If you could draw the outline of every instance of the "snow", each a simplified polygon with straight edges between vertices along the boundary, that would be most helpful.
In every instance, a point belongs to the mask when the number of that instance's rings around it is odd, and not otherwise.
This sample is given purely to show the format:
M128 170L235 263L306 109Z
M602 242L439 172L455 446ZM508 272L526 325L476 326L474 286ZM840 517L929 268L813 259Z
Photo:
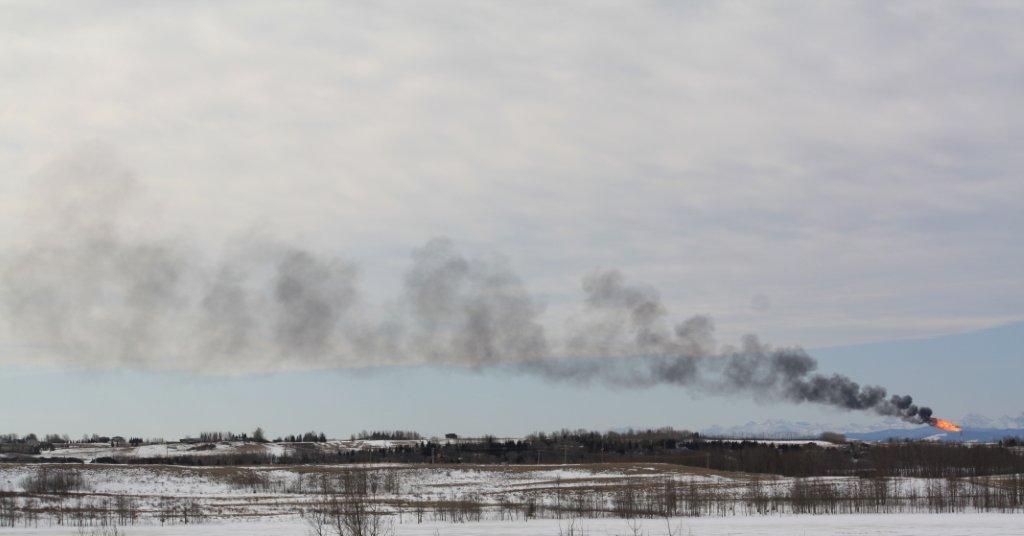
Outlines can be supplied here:
M817 440L784 440L762 439L708 439L708 441L717 441L734 443L745 442L773 445L816 445L822 447L836 447L838 444L827 441Z
M428 513L420 524L408 508L397 527L397 535L449 535L491 534L511 536L556 535L570 523L567 519L532 519L522 522L522 511L515 513L519 521L501 520L496 501L504 498L520 503L527 498L549 507L573 494L573 488L584 487L588 493L608 498L611 490L650 478L657 487L663 479L704 484L723 493L740 493L751 485L750 476L660 464L644 464L499 466L398 464L226 467L189 467L162 465L113 465L95 464L64 466L80 472L87 486L70 500L86 502L124 495L134 497L143 513L139 524L126 527L127 535L209 534L214 535L305 535L308 531L296 514L315 500L308 477L357 469L400 477L399 493L379 490L374 498L385 503L403 501L424 503L471 498L492 506L479 522L447 523ZM969 513L957 514L913 514L804 516L791 514L755 515L748 509L736 509L736 514L723 517L675 518L671 525L680 527L679 535L849 535L926 534L930 536L995 534L1024 536L1024 514ZM166 507L165 501L193 501L210 515L202 524L160 526L152 513ZM0 491L22 492L24 478L49 464L0 464ZM631 534L626 520L611 517L577 521L587 536ZM901 477L893 480L893 493L905 496L913 489L919 495L926 492L931 480ZM49 528L44 517L35 528L0 529L0 536L11 534L75 534L66 527ZM791 480L777 476L755 480L767 497L784 489ZM645 536L665 535L665 520L640 520ZM851 477L824 477L814 479L842 484ZM542 515L556 515L550 509Z
M276 444L272 443L263 445L268 455L276 457L281 457L287 454L288 450L284 444Z
M676 534L688 536L871 536L923 535L934 536L1024 536L1024 517L1020 514L922 514L878 515L863 515L730 517L726 518L673 518L669 522ZM395 536L432 536L436 533L440 536L557 536L569 527L570 520L489 521L462 523L417 523L407 518L402 524L395 524ZM307 536L309 527L296 520L276 521L261 520L252 522L233 522L167 526L129 526L122 531L129 536L178 536L200 534L207 536ZM575 527L592 536L632 534L627 520L602 518L574 520ZM77 533L67 527L0 528L0 535L68 535ZM665 520L645 519L637 521L645 536L662 536L667 534Z

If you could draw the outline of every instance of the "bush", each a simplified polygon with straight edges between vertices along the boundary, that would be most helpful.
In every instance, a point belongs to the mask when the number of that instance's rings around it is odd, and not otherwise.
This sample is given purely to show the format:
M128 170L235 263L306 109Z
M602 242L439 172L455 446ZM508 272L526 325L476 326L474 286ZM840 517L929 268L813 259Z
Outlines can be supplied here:
M33 493L66 494L75 491L81 491L87 489L82 475L78 471L62 468L40 467L35 474L24 477L19 484L26 492Z

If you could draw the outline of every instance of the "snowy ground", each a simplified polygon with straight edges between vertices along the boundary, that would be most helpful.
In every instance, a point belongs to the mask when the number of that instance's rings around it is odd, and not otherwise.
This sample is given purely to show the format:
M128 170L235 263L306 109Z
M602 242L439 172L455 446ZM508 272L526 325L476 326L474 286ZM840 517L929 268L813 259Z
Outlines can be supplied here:
M1024 513L974 513L968 503L961 514L908 513L802 516L779 512L796 512L783 503L772 504L770 498L792 492L793 479L725 472L663 464L618 464L511 466L388 464L227 467L188 467L164 465L40 464L0 464L0 526L3 522L3 497L15 497L15 508L38 513L28 522L23 515L13 529L0 528L0 534L74 534L74 510L90 511L83 524L109 523L119 498L130 498L136 511L126 534L303 535L307 533L300 514L325 503L317 484L324 478L346 478L355 473L365 474L374 487L369 496L395 521L398 535L456 534L557 535L566 533L569 515L599 516L574 523L575 535L634 535L619 509L624 502L634 501L639 512L662 504L666 484L673 483L680 500L695 485L710 498L700 516L672 519L672 535L706 535L924 534L939 536L950 534L1024 534ZM81 476L82 486L66 494L31 492L26 483L46 471L72 471ZM922 501L943 481L905 478L889 480L886 494ZM870 490L876 482L845 477L804 479L809 484ZM668 535L665 520L647 518L638 522L646 536ZM868 511L919 512L917 508L901 509L898 499L890 509ZM54 511L60 508L64 526L55 527ZM455 511L463 502L476 504L475 510ZM961 494L971 491L974 484L964 480ZM525 505L536 504L527 516ZM998 479L985 485L999 486ZM109 512L101 518L95 511Z
M368 473L371 484L379 488L372 493L375 501L411 507L418 503L471 500L491 507L501 499L521 503L532 500L541 505L555 505L559 500L556 496L580 488L596 496L605 488L612 489L625 483L639 485L665 478L722 487L746 485L747 479L739 475L726 476L711 471L658 464L616 464L581 466L503 466L384 464L233 467L190 467L163 465L46 464L0 464L0 492L26 493L26 479L47 470L68 470L80 474L85 485L70 496L76 501L95 502L118 496L133 497L142 511L165 508L169 502L194 502L215 517L260 516L287 516L317 500L317 479L323 476L339 476L355 470ZM397 489L387 489L388 482Z
M1024 536L1024 518L1018 514L905 514L900 515L769 516L763 517L697 518L675 518L669 521L674 534L686 536L906 536L915 535L938 536ZM567 531L571 521L564 520L536 520L512 522L486 521L475 523L405 523L395 526L395 536L556 536ZM304 524L294 521L260 521L256 522L212 523L184 526L134 526L123 529L125 536L167 536L190 535L221 536L307 536L308 530ZM633 535L630 524L622 519L582 519L575 521L575 529L582 529L581 534L596 536ZM65 527L0 529L0 535L73 535L78 533ZM644 520L638 527L645 536L663 536L669 533L664 520Z

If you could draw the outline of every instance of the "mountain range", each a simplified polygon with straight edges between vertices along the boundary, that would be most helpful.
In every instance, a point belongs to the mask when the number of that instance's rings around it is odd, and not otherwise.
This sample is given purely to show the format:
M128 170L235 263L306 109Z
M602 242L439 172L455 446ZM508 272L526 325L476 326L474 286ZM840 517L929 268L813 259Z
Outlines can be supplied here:
M1024 412L1018 416L1003 416L995 419L976 414L967 415L958 421L964 428L963 433L947 433L930 426L910 425L896 419L885 419L873 425L850 424L840 425L799 421L778 420L754 421L735 426L713 426L699 430L703 435L719 437L786 438L812 438L828 431L844 433L848 438L869 441L882 441L890 439L923 439L988 442L995 441L1008 437L1024 437Z
M964 439L989 440L1011 435L1024 435L1024 321L976 331L925 338L871 343L808 350L818 361L818 371L823 374L842 373L862 384L882 385L894 393L913 395L916 402L932 407L937 415L954 421L964 427ZM866 439L943 437L942 432L930 427L906 423L894 418L879 418L869 424L831 422L827 423L780 419L750 422L734 426L711 426L700 431L708 435L742 437L814 437L825 431L843 432L849 436Z

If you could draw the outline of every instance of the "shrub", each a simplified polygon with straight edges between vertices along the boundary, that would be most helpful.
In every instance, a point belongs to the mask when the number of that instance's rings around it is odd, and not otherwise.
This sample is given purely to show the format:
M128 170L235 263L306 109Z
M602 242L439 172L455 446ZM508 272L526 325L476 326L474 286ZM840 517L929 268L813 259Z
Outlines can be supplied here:
M62 468L52 468L43 466L39 468L35 474L24 477L19 484L26 492L33 493L68 494L72 492L86 490L86 485L82 476L78 471Z

